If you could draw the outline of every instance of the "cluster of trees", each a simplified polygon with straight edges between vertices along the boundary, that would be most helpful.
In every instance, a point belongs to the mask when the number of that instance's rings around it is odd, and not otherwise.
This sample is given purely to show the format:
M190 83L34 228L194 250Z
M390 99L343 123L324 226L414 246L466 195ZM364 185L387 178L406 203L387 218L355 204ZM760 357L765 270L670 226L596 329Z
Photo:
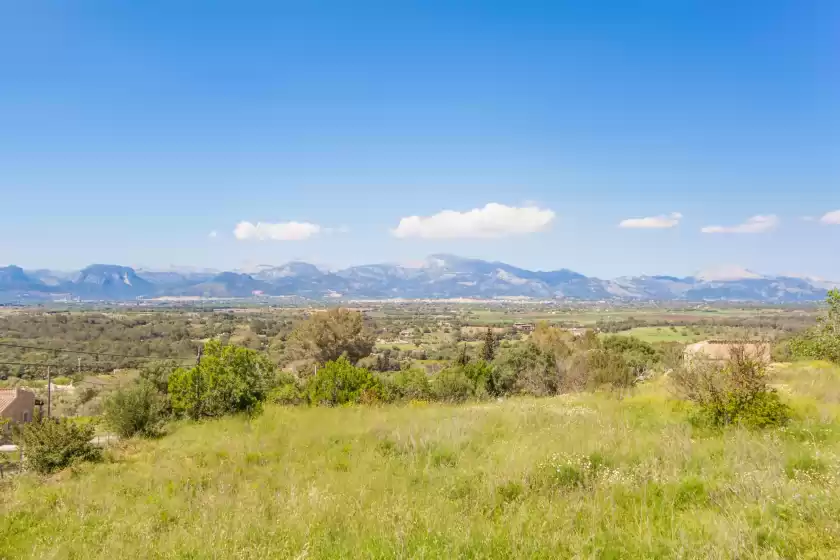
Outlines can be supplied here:
M598 319L594 327L601 332L610 333L617 333L641 327L658 327L675 329L679 327L692 329L698 333L700 329L707 330L716 330L723 333L728 330L737 329L745 331L752 331L766 335L780 336L805 329L813 322L813 315L805 313L796 314L786 313L762 314L758 312L747 316L739 316L704 318L700 319L690 316L680 319L670 318L666 319L629 317L621 320Z
M606 386L621 391L631 387L655 367L679 360L681 353L659 349L632 337L599 337L591 332L579 338L549 324L539 324L527 343L503 347L491 329L487 330L477 356L467 351L466 343L448 365L432 376L403 362L400 368L378 356L375 360L341 350L340 337L317 335L307 325L292 335L319 367L300 369L297 375L287 377L272 394L272 400L286 404L336 405L349 403L384 402L418 399L454 402L520 394L543 396ZM345 343L348 348L358 350L360 339L367 340L357 327ZM323 319L328 322L348 320L340 311Z

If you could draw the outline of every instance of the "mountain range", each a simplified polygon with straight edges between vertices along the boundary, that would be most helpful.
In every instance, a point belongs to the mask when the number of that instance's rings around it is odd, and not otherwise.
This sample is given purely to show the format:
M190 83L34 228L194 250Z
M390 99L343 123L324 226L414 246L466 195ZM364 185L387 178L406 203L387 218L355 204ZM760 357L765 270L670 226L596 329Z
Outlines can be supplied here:
M840 283L792 276L767 276L743 269L725 269L709 271L688 277L660 276L630 276L606 280L588 276L566 269L550 271L533 271L502 263L444 255L433 255L417 266L382 264L356 266L336 271L326 271L306 262L292 262L279 266L261 266L252 272L197 270L136 270L126 266L98 264L70 273L47 270L27 270L14 266L0 267L0 301L31 301L70 298L116 301L167 296L197 296L223 298L238 298L260 296L297 296L314 299L327 298L397 298L420 299L524 297L542 299L613 300L748 301L774 303L817 301L824 298L828 289L840 287Z

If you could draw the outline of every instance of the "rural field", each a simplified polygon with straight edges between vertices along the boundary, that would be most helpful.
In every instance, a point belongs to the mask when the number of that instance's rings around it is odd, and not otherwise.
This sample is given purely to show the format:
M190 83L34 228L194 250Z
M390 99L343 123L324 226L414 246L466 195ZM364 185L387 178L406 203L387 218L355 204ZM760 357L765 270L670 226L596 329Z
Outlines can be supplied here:
M177 424L158 440L129 440L109 450L101 464L81 464L47 478L20 476L1 493L0 558L349 558L523 558L837 558L840 553L840 369L821 361L774 365L771 382L794 411L792 422L783 428L755 431L739 428L695 428L688 420L688 404L673 397L667 375L640 384L628 393L600 392L542 398L519 397L461 405L414 403L397 405L314 408L267 405L262 415Z

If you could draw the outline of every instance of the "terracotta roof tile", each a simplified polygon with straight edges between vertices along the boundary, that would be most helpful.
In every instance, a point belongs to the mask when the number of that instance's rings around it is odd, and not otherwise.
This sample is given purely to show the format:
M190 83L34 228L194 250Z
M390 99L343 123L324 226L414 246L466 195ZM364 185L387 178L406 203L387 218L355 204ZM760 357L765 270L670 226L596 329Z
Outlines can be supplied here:
M0 414L16 399L17 395L17 391L14 389L5 389L0 391Z

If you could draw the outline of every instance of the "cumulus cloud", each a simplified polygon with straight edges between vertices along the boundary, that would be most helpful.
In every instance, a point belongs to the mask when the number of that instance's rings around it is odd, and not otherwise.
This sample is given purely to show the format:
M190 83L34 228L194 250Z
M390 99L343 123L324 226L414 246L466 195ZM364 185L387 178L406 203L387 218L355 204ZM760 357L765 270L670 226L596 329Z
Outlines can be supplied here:
M273 223L269 223L257 222L256 224L246 221L242 221L236 225L233 233L236 239L244 241L249 240L264 241L268 240L277 241L295 241L307 239L320 233L323 229L317 224L291 221L287 222Z
M681 213L675 212L670 214L654 216L650 217L625 219L619 223L619 227L626 228L649 229L664 229L674 227L678 225L683 217Z
M746 220L744 223L732 226L707 226L702 228L700 232L707 233L751 233L763 233L768 232L776 228L780 221L776 215L756 215Z
M218 234L217 231L213 230L208 235L208 237L212 239L216 238Z
M837 210L826 213L821 219L820 217L820 223L828 225L840 225L840 210Z
M445 210L431 216L412 216L402 218L396 228L391 233L398 238L416 237L428 239L463 238L495 238L532 233L545 230L555 218L555 212L549 209L543 209L536 206L514 207L496 203L490 203L482 207L463 212Z

